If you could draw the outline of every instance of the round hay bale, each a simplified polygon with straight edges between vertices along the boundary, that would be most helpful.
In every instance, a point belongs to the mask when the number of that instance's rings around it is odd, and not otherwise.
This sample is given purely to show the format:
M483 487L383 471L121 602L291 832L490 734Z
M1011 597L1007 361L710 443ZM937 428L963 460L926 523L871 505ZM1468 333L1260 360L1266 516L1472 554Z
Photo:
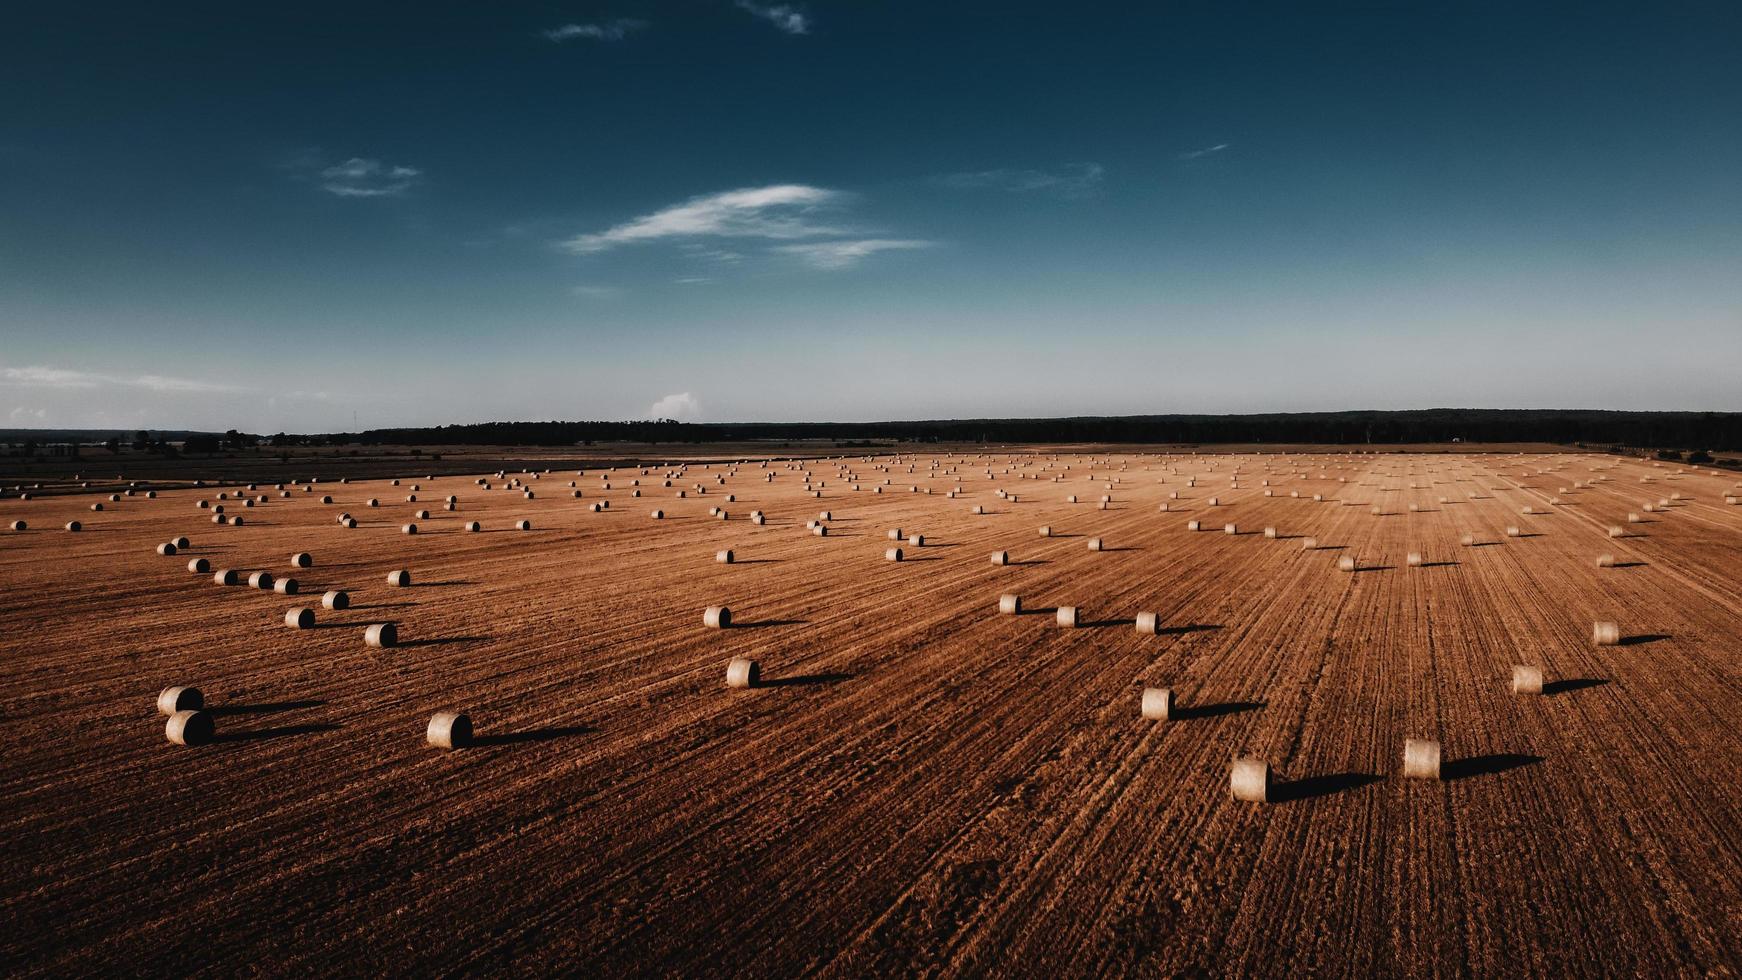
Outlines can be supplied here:
M1265 803L1269 801L1271 785L1271 771L1267 762L1251 758L1237 758L1230 763L1230 789L1232 797L1237 801Z
M214 573L213 578L215 584L227 586L232 586L237 585L240 581L240 576L236 571L229 569L223 569Z
M90 504L90 510L94 512L100 512L104 510L104 505L100 502Z
M1049 526L1041 526L1039 529L1039 536L1044 537L1052 537L1052 528Z
M414 518L421 520L426 520L430 518L430 512L427 510L419 510L413 513Z
M350 604L348 593L338 590L327 591L323 596L321 603L323 607L329 610L344 610L349 608Z
M443 711L435 713L431 718L426 729L426 744L439 749L450 750L470 746L473 740L473 727L469 716L463 713Z
M758 685L760 678L760 670L759 665L754 659L741 658L734 658L729 662L726 675L726 683L729 688L753 688Z
M1201 522L1197 520L1189 520L1187 523L1187 527L1188 531L1196 532L1201 529Z
M206 573L210 571L210 564L208 560L204 558L194 558L189 561L187 567L190 573Z
M414 535L418 533L418 526L414 523L408 523L402 526L402 533L406 535Z
M340 521L340 525L348 529L354 529L358 526L358 522L353 518L347 517Z
M991 553L990 560L993 565L1000 566L1007 566L1009 563L1009 555L1007 551L995 551Z
M202 692L196 687L188 686L173 686L162 689L157 700L157 709L160 714L167 716L183 711L200 711L204 705Z
M888 540L899 541L903 539L904 535L900 528L892 528L887 531L886 536Z
M532 530L532 526L529 520L523 520L516 521L515 529L521 531L528 531Z
M657 509L651 511L650 518L656 520L662 520L664 516L663 510Z
M185 549L191 546L190 539L185 536L179 536L174 539L173 538L171 543L175 544L178 549Z
M365 631L365 641L367 646L374 648L391 648L397 646L397 632L396 625L392 623L383 623L368 626Z
M1154 635L1159 633L1161 619L1158 613L1152 612L1139 612L1135 619L1135 629L1139 634Z
M1211 507L1219 506L1219 498L1215 497L1209 497L1206 504Z
M228 523L234 526L244 526L244 518L240 516L236 516L228 519ZM222 520L220 523L224 523Z
M300 607L289 610L285 613L284 620L285 625L294 629L311 629L315 624L315 615L312 609L305 607Z
M299 582L294 578L287 578L277 579L272 585L272 589L275 593L283 595L297 595L300 589Z
M821 537L822 536L827 536L828 531L828 527L824 525L819 524L812 528L813 535Z
M983 506L979 505L975 505L971 507L970 512L973 515L983 515L985 512Z
M368 498L366 501L366 506L372 508L379 508L379 502L377 498Z
M1103 551L1103 542L1101 538L1090 538L1087 544L1088 551L1097 552Z
M156 553L162 556L172 556L176 554L178 549L172 542L166 542L157 546Z
M1465 532L1460 538L1460 545L1468 547L1476 545L1476 536L1472 533Z
M262 590L270 590L273 588L274 580L273 576L268 572L262 571L258 571L250 574L247 581L250 587Z
M1618 645L1622 639L1617 622L1608 621L1598 621L1593 623L1593 644L1597 646L1607 646Z
M1228 523L1224 525L1224 533L1228 535L1237 535L1238 533L1237 525L1234 523Z
M1406 558L1406 565L1410 567L1420 567L1423 562L1422 556L1420 552L1412 551L1407 553Z
M1316 538L1310 537L1302 538L1302 550L1316 550L1318 546Z
M27 530L28 524L22 520L13 520L10 526L12 531L19 532Z
M1340 571L1347 572L1354 572L1356 569L1356 562L1354 558L1349 556L1343 556L1338 559L1337 566Z
M1599 554L1596 560L1596 566L1600 568L1610 568L1614 567L1616 563L1616 559L1614 555L1609 553Z
M290 556L290 563L292 567L301 568L307 568L312 567L312 555L306 552L300 552Z
M1015 615L1021 613L1021 600L1019 595L1013 594L1002 594L999 599L999 613L1006 615Z
M925 539L923 534L910 534L907 538L907 544L912 547L923 547Z
M1618 538L1625 537L1627 534L1625 527L1618 525L1608 527L1608 536L1612 538Z
M322 495L320 502L323 504L330 504L334 503L333 497L329 495Z
M208 500L198 500L196 505L198 509L209 509L211 505Z
M409 587L411 584L411 577L408 570L394 570L386 575L386 581L388 585L396 587Z
M1541 668L1523 665L1514 665L1512 673L1512 692L1516 695L1539 695L1543 693L1543 680Z
M729 607L721 606L708 606L704 611L703 624L709 628L724 629L729 628L731 624L731 615Z
M716 551L715 561L719 563L726 564L730 564L734 563L734 555L733 551L729 549Z
M756 512L752 514L752 522L759 526L765 525L766 521L766 517L760 512Z
M1079 609L1074 606L1058 606L1055 618L1058 626L1066 628L1074 628L1078 626L1079 616Z
M212 716L203 710L187 710L176 712L168 717L165 728L166 739L175 744L186 746L196 746L208 743L215 737L215 726Z
M1507 526L1505 530L1506 536L1511 537L1521 537L1523 532L1521 528L1517 526Z
M1170 688L1145 687L1142 692L1140 709L1141 717L1147 720L1163 721L1168 720L1171 711L1172 693Z
M891 548L885 550L885 560L893 562L902 562L904 557L902 548L897 547Z
M1437 741L1422 739L1406 738L1404 748L1403 775L1407 778L1440 779L1440 746Z

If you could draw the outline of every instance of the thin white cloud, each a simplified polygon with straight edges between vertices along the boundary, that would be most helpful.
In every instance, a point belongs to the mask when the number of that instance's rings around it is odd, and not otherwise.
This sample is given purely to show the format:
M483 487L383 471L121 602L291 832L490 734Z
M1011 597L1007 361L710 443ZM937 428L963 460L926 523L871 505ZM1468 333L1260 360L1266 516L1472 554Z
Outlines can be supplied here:
M816 269L835 270L847 268L872 255L884 251L922 249L932 247L937 243L923 240L864 238L776 246L773 251L794 256Z
M793 35L804 35L809 32L810 22L808 17L803 11L792 5L786 4L766 4L754 2L750 0L737 0L737 7L757 17L769 21L780 31Z
M698 400L689 392L665 395L654 403L648 410L648 417L652 419L672 419L680 421L695 421L701 417L701 406Z
M702 285L711 284L718 281L712 277L692 276L688 277L680 277L673 280L674 284L687 285Z
M796 183L735 190L696 197L597 233L579 235L562 242L560 246L577 255L601 252L621 245L703 237L790 240L851 233L843 229L811 223L815 212L841 205L847 197L840 192Z
M8 414L9 421L15 425L24 426L34 426L46 422L48 418L48 410L41 408L30 408L23 406L16 406Z
M323 169L320 173L323 189L337 196L367 198L397 196L409 190L421 175L421 171L413 167L398 165L383 165L378 159L352 158L343 162Z
M1195 150L1179 153L1176 159L1185 160L1194 160L1224 151L1230 148L1231 144L1221 143Z
M173 394L235 393L243 391L242 387L157 375L120 376L44 366L0 367L0 386L11 386L56 389L91 389L107 387L126 387Z
M612 299L621 295L622 290L618 287L603 285L578 285L570 288L569 292L576 297L595 299Z
M1096 162L1069 164L1057 170L1021 169L1002 168L982 171L948 174L934 178L934 182L949 187L963 189L993 189L1011 192L1047 192L1070 198L1090 196L1098 191L1105 175L1105 168Z
M648 27L648 22L631 18L619 18L607 22L579 24L571 23L541 32L546 39L558 43L579 39L588 39L602 41L621 41L630 34Z

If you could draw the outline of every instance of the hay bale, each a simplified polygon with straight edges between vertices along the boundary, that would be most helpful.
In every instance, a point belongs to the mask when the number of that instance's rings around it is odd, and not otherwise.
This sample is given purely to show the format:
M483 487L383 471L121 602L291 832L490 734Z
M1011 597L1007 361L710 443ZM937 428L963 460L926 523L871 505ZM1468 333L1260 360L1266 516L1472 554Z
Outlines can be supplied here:
M665 517L663 510L657 509L650 512L651 519L656 520L661 520Z
M195 573L205 573L210 571L210 565L208 560L204 558L194 558L189 561L187 567L190 572Z
M285 625L294 629L311 629L315 624L315 615L312 609L305 607L300 607L289 610L285 613L284 620Z
M257 571L248 576L248 585L253 588L265 591L272 590L274 583L274 578L269 572Z
M294 578L281 578L274 582L272 588L275 593L282 595L293 595L298 594L300 587L299 582Z
M899 541L903 539L904 535L900 528L891 528L886 533L886 537L890 540Z
M923 534L910 534L907 538L907 544L912 547L923 547L925 539Z
M213 578L215 584L227 586L232 586L237 585L240 581L240 576L236 571L229 569L223 569L214 573Z
M1087 546L1089 551L1094 552L1098 552L1103 551L1103 542L1101 538L1096 537L1088 540Z
M1074 628L1078 626L1079 620L1079 609L1074 606L1058 606L1055 618L1058 626L1065 628Z
M1166 721L1171 713L1172 693L1170 688L1145 687L1142 692L1140 709L1141 717L1147 720Z
M1307 537L1302 540L1302 550L1308 551L1317 549L1318 545L1316 538L1311 537Z
M166 739L175 744L186 746L196 746L208 743L215 737L215 726L212 716L203 710L185 710L171 714L166 723L165 730Z
M755 525L762 526L766 524L766 517L759 511L752 513L752 521Z
M1271 772L1268 763L1255 758L1235 758L1230 764L1230 789L1232 797L1237 801L1265 803L1269 801L1271 786Z
M1600 568L1610 568L1614 567L1616 563L1616 559L1614 555L1609 553L1599 554L1596 560L1596 566Z
M312 567L312 555L306 552L300 552L290 556L290 563L293 567L300 568L307 568Z
M1412 551L1407 553L1406 558L1406 565L1410 567L1420 567L1423 562L1422 556L1420 552Z
M729 549L716 551L715 561L719 563L726 564L730 564L734 563L734 555L733 551Z
M1010 561L1008 551L995 551L991 553L990 560L993 565L998 566L1007 566Z
M1593 623L1593 644L1597 646L1607 646L1618 645L1622 639L1617 623L1610 621L1598 621Z
M397 630L395 624L391 623L369 625L365 631L365 642L367 646L374 648L391 648L397 646Z
M1228 523L1224 525L1224 533L1228 535L1237 535L1238 533L1237 525L1234 523Z
M1521 537L1523 532L1521 528L1517 526L1507 526L1505 530L1506 537Z
M1159 633L1161 619L1158 613L1150 612L1139 612L1135 619L1135 629L1139 634L1154 635Z
M1541 668L1523 665L1514 665L1512 673L1512 692L1516 695L1540 695L1543 691L1543 680Z
M13 520L10 526L12 531L19 532L27 530L28 524L22 520Z
M426 729L426 744L432 747L447 750L467 747L473 743L473 727L469 716L463 713L442 711L435 713L431 718Z
M974 515L983 515L985 512L983 506L979 505L975 505L970 508L970 513Z
M703 624L710 628L725 629L731 626L731 614L728 606L708 606L704 611Z
M516 522L515 529L521 531L528 531L532 530L532 526L529 520L522 519Z
M1049 526L1041 526L1039 529L1039 536L1044 537L1052 537L1052 528Z
M162 556L172 556L176 554L178 549L172 542L166 542L157 546L156 553Z
M1337 566L1340 571L1347 572L1354 572L1356 569L1356 562L1354 558L1349 556L1343 556L1338 559Z
M1468 547L1476 545L1476 536L1472 533L1465 532L1460 538L1460 545Z
M1019 595L1013 594L1002 594L999 599L999 613L1006 615L1015 615L1021 613L1021 600Z
M348 593L340 590L333 590L325 593L322 598L322 607L331 610L344 610L349 608L350 604Z
M1440 744L1436 741L1423 739L1407 738L1405 741L1403 771L1404 778L1440 779Z
M421 520L426 520L430 518L430 512L427 510L419 510L413 513L414 518Z
M414 523L408 523L402 526L402 533L408 535L414 535L418 533L418 526Z
M393 571L387 574L386 579L387 584L394 587L409 587L411 584L411 577L408 570L401 569Z
M1187 527L1188 531L1195 532L1199 531L1202 525L1200 521L1194 519L1187 522Z
M760 679L760 670L759 665L755 660L740 657L731 659L728 665L726 676L726 683L729 688L737 688L744 689L757 687Z
M890 548L885 550L885 560L893 562L901 562L904 556L901 548Z
M173 686L162 689L157 700L157 709L160 714L167 716L183 711L196 711L202 709L204 705L202 692L198 688L190 686Z

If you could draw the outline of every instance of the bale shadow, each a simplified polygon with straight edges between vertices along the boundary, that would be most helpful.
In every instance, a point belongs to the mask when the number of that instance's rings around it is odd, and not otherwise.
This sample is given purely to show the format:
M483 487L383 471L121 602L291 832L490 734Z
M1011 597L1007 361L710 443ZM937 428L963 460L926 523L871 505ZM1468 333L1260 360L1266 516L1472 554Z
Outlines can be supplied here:
M1368 773L1344 772L1284 781L1272 786L1271 797L1276 802L1291 802L1327 796L1364 787L1383 780L1384 776Z
M1654 633L1625 636L1621 639L1619 645L1628 646L1642 645L1672 638L1669 634Z
M494 637L482 635L470 635L454 637L405 640L399 640L395 646L408 648L436 646L489 641Z
M1021 616L1040 615L1056 615L1058 606L1046 607L1027 607L1025 606L1016 614Z
M414 607L420 604L415 601L409 601L405 602L379 603L358 605L354 604L347 607L347 610L363 610L380 609L403 608Z
M1504 543L1501 541L1479 541L1467 546L1474 548L1481 548L1499 546Z
M480 747L543 742L591 733L596 730L588 726L571 726L551 727L515 732L487 735L474 735L470 743L472 747Z
M1218 630L1223 627L1219 624L1183 624L1176 626L1164 626L1158 631L1164 635L1183 635L1197 632Z
M410 588L432 588L465 586L471 586L479 583L467 580L446 580L442 581L415 583Z
M732 564L745 565L772 563L778 563L784 561L783 559L740 559L734 558Z
M1649 563L1642 561L1628 561L1626 562L1616 562L1611 567L1617 569L1644 567Z
M796 619L770 619L746 622L734 620L730 628L737 629L753 629L808 624L808 620Z
M242 732L218 732L212 737L215 743L256 741L311 734L335 730L342 727L336 724L305 724L301 725L281 726Z
M1050 563L1050 560L1038 559L1031 559L1020 561L1011 561L1006 564L1011 567L1042 565Z
M938 557L908 557L904 556L903 563L926 562L940 561L944 559Z
M1542 762L1544 757L1534 755L1514 753L1497 753L1444 762L1441 767L1441 780L1454 781L1482 775L1494 774Z
M1390 570L1394 570L1395 566L1387 565L1373 565L1371 566L1358 566L1353 571L1354 574L1359 574Z
M1606 678L1570 678L1544 683L1542 690L1543 696L1552 696L1605 685L1611 682Z
M1267 707L1267 701L1233 701L1229 702L1191 706L1174 706L1169 717L1185 720L1211 718L1257 710Z
M1422 562L1419 567L1424 568L1450 567L1460 564L1456 561L1452 560L1439 560L1441 561Z
M853 678L855 674L839 672L830 672L769 679L765 678L758 681L757 687L810 686L835 684Z
M1118 547L1104 547L1100 550L1104 553L1126 552L1141 551L1141 548L1133 546L1122 546Z
M258 714L302 709L322 706L327 702L323 700L300 700L296 701L274 702L252 704L236 704L207 707L206 711L214 716Z

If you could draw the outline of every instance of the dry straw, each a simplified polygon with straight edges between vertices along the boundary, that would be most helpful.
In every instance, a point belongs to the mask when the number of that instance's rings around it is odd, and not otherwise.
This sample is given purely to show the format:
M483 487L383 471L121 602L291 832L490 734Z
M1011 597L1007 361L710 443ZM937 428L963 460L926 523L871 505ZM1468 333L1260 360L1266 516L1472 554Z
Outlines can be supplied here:
M709 606L704 611L704 623L706 627L721 629L729 628L731 624L731 614L728 606Z
M365 631L365 641L367 646L374 648L389 648L397 646L397 630L395 624L389 623L369 625Z
M183 710L172 714L166 722L165 731L166 738L174 744L186 746L198 746L209 742L215 737L215 727L212 716L203 710Z
M409 587L411 584L411 577L408 570L401 569L390 572L386 577L386 581L388 585L396 587Z
M747 658L734 658L729 662L726 674L726 683L729 688L752 688L758 685L760 678L760 670L759 665L755 660Z
M285 625L295 629L311 629L315 624L315 615L312 609L305 607L299 607L287 611L284 616Z
M322 607L331 610L341 610L348 609L350 604L348 593L337 590L325 592L322 599Z
M202 692L196 687L188 686L173 686L162 689L157 700L157 709L161 715L169 716L178 712L200 710L204 705Z
M1269 801L1271 784L1270 764L1261 760L1250 758L1237 758L1230 764L1230 789L1232 797L1239 801L1264 803Z
M1016 615L1022 611L1020 596L1015 594L1002 594L999 599L999 613L1006 615Z
M1523 665L1514 665L1512 673L1512 693L1522 695L1534 695L1543 693L1543 678L1541 669L1536 667Z
M1170 688L1144 687L1141 698L1141 715L1143 719L1161 721L1168 720L1171 710L1173 698L1172 692Z
M1405 740L1404 751L1403 773L1406 778L1441 779L1440 746L1437 741L1422 739L1409 738Z
M1056 622L1058 626L1066 628L1076 628L1079 623L1079 609L1074 606L1059 606L1056 611Z
M435 713L431 718L426 729L426 743L432 747L448 750L465 747L471 744L473 737L473 727L469 716L463 713L443 711Z
M1593 623L1593 644L1597 646L1611 646L1620 644L1621 637L1618 624L1612 621L1598 621Z

